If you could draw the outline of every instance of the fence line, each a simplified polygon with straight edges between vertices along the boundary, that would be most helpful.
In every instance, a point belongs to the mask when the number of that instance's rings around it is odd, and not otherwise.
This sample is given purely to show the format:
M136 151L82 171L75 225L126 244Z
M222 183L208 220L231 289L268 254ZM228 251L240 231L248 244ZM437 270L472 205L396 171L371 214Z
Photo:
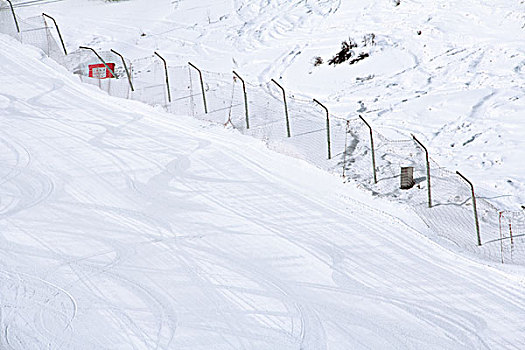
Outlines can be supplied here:
M264 140L270 148L307 161L321 168L355 182L377 195L410 204L416 213L435 234L472 253L494 261L505 263L525 264L525 210L511 211L499 210L485 198L475 197L458 173L447 170L434 161L425 147L418 139L391 140L373 129L362 116L348 118L331 114L327 108L316 100L287 94L284 88L273 79L265 84L254 84L244 80L237 72L221 73L203 70L190 63L183 66L172 66L156 52L149 56L129 61L113 50L97 52L98 58L87 50L79 49L68 54L64 46L62 51L42 15L23 20L15 16L6 2L0 2L0 32L13 36L22 42L38 47L85 82L96 85L111 95L140 101L152 105L163 105L171 114L182 114L232 127L245 134ZM409 166L414 168L415 187L409 190L401 190L399 186L400 168ZM320 111L319 105L326 111L325 119ZM277 95L275 85L282 91ZM430 187L430 176L432 176L432 193ZM472 214L472 208L476 214L474 221ZM241 89L237 81L243 83Z

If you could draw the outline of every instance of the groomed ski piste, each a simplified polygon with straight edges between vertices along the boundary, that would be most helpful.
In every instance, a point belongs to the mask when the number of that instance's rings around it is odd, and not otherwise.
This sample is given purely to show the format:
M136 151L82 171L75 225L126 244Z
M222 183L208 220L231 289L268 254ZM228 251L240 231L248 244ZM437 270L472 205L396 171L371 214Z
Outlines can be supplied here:
M489 244L479 247L454 244L438 235L423 215L414 215L414 201L425 200L425 187L416 190L421 195L377 194L372 187L351 179L345 183L329 164L312 161L284 142L273 142L215 122L199 121L174 109L113 97L86 83L39 50L0 33L0 349L504 349L525 349L525 270L522 265L497 260L506 256ZM19 1L16 8L21 18L51 11L63 26L67 47L88 45L125 51L137 59L158 49L175 62L195 61L215 72L227 73L223 66L245 72L247 78L264 83L272 77L306 96L325 98L337 112L356 104L363 115L383 127L383 132L430 134L435 125L409 123L430 115L416 111L431 102L413 102L412 107L398 106L398 99L419 89L432 97L447 95L454 103L441 106L442 111L461 114L466 107L471 125L463 128L445 121L440 134L428 139L441 163L453 168L458 161L490 197L494 188L505 187L505 196L490 198L509 207L523 202L522 131L518 117L523 114L523 49L516 45L523 37L523 3L503 0L497 5L475 1L461 2L458 17L434 27L468 42L452 29L464 29L460 15L479 16L474 23L485 29L485 14L508 20L509 27L490 25L491 41L480 31L487 43L472 43L471 49L450 51L451 57L434 68L448 72L435 75L424 88L416 86L429 63L414 55L417 64L399 72L378 70L398 69L405 61L406 48L390 51L384 28L387 17L393 34L403 20L417 27L432 21L420 15L428 10L439 20L439 11L460 2L440 1L427 10L417 1L386 2L370 1L357 5L334 1L135 1L116 2L74 0L70 1ZM355 33L375 32L378 43L377 63L360 62L397 91L388 94L379 83L352 88L367 68L313 67L309 60L315 51L328 58L349 35L339 28L354 17ZM463 143L463 136L491 121L495 123L489 130L513 138L504 142L481 133L450 157L443 143ZM497 42L508 47L508 66L483 67L501 53L486 51L476 60L483 68L473 67L467 56ZM494 157L475 142L481 139L491 147L501 146L500 162L476 161L475 156ZM393 101L387 111L366 105L375 93ZM297 51L313 50L306 56L284 54L292 41L297 43ZM451 220L451 234L475 234ZM463 77L478 88L459 93L454 84L464 84ZM448 212L437 209L431 223L449 220ZM400 55L393 68L380 62ZM313 77L310 81L302 75L308 66ZM318 32L317 41L305 37ZM403 15L393 16L398 7Z

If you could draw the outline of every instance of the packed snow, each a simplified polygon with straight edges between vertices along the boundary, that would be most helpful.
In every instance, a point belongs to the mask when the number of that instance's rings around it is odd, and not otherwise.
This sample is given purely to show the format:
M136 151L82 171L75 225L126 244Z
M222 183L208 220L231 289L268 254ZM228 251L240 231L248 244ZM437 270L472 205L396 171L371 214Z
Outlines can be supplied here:
M346 154L339 153L333 163L315 163L297 149L297 141L262 142L244 130L198 120L177 110L109 96L97 88L80 82L76 75L38 49L0 33L0 348L12 349L384 349L525 349L525 268L500 262L518 253L515 263L525 262L523 239L504 252L499 244L465 245L435 234L448 226L451 235L475 237L459 218L446 222L449 207L443 205L418 216L426 195L424 187L411 194L376 195L391 185L384 178L376 187L350 177L345 184L332 167ZM115 49L134 60L159 52L176 66L192 61L218 78L237 70L252 84L266 84L273 78L292 92L292 103L313 97L323 101L335 115L345 118L366 117L375 129L393 139L410 139L413 132L429 147L433 160L446 168L463 170L474 181L482 198L503 209L516 210L525 202L525 172L522 165L525 130L518 119L525 110L525 52L525 4L521 0L481 1L361 1L255 1L241 0L157 1L135 0L114 2L73 0L65 1L13 1L18 16L26 18L46 12L56 17L70 52L85 44L100 50ZM349 37L356 41L355 54L366 53L358 63L327 64ZM436 190L445 190L437 175ZM484 231L493 222L480 220ZM298 128L301 121L292 119L292 127ZM258 112L252 114L256 131Z
M21 6L17 11L24 16L39 15L43 10L53 14L62 28L67 46L74 49L83 44L100 49L114 49L131 58L143 57L158 50L171 62L181 65L190 60L206 70L230 73L232 68L246 75L246 79L254 83L278 79L289 91L323 100L332 112L343 117L353 117L360 113L379 131L393 137L410 138L411 133L418 135L439 164L453 170L460 169L482 190L483 195L501 203L503 209L515 210L525 203L525 170L522 166L525 144L521 119L525 104L525 3L520 0L444 0L434 1L402 0L398 6L394 0L343 1L339 0L306 1L302 0L190 0L162 1L140 0L113 2L78 0L50 2L39 6ZM371 56L356 64L328 65L327 61L340 50L341 42L350 38L358 44L355 53L367 52ZM364 46L362 38L368 34L375 34L375 46ZM323 65L313 66L316 56L324 60Z

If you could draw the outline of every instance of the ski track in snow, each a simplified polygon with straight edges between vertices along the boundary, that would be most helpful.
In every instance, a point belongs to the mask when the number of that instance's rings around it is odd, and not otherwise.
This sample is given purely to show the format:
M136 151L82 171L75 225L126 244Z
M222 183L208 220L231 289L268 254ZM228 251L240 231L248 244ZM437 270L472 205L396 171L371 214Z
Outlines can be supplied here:
M23 47L0 35L1 70L0 101L0 295L0 347L11 349L180 349L337 349L358 348L431 348L525 349L525 298L522 274L512 279L489 267L471 262L436 245L394 217L373 207L378 203L344 199L336 189L317 183L334 179L305 164L268 152L257 142L187 118L164 114L136 103L116 100L79 84L43 65L37 57L27 58ZM304 26L296 17L277 17L280 12L306 8L322 17L339 9L340 1L234 3L249 41L245 47L262 45ZM439 57L454 55L471 68L484 58L478 50L450 50L428 59L440 66ZM407 69L370 82L368 89L417 70L430 75L416 59ZM282 74L293 59L286 55L278 58L280 70L263 71L260 80ZM479 113L495 94L490 92L475 100L469 119ZM14 87L7 86L6 81L17 81ZM429 91L425 82L418 89ZM464 57L479 57L472 62ZM258 16L262 22L250 22Z
M519 44L523 40L524 6L521 1L507 0L495 4L490 2L448 0L431 3L406 0L396 7L393 1L368 0L358 3L337 0L315 1L283 1L203 0L197 4L189 0L166 2L152 8L145 0L106 5L73 0L67 4L41 5L49 12L56 12L71 41L65 44L71 47L86 44L106 49L117 48L130 58L147 56L156 49L165 53L171 65L184 65L189 59L205 70L231 72L232 67L250 82L266 83L272 78L278 79L288 91L324 101L335 115L353 117L362 113L377 130L395 138L410 138L411 133L418 135L432 149L432 155L441 165L453 170L460 167L476 184L482 196L493 197L499 208L515 211L523 202L522 171L513 166L522 140L513 133L514 125L519 125L519 111L524 101L523 79L519 74L525 53ZM370 50L371 56L353 67L313 66L312 58L320 56L326 61L336 53L342 40L352 36L358 43L366 33L376 33L376 46L369 48L360 47L355 51ZM494 99L480 110L476 123L464 128L470 117L470 109L480 102L472 99L487 89L495 93ZM33 15L40 14L30 6L19 11ZM485 135L464 146L463 142L480 133ZM84 25L79 27L73 18L80 18Z

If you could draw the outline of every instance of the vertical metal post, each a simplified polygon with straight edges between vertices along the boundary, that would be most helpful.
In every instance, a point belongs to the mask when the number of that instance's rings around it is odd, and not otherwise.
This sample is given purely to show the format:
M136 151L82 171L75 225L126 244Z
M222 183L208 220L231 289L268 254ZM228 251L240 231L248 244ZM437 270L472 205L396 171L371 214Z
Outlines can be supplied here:
M502 226L502 217L503 211L500 211L499 214L499 224L500 242L500 253L502 265L504 263L503 250L503 243Z
M203 76L201 70L195 66L195 65L190 62L188 62L189 66L197 70L199 74L201 89L203 100L204 107L205 113L206 115L208 112L206 98L205 93L203 80Z
M244 98L245 109L246 127L248 130L249 128L249 123L248 104L246 89L246 85L245 82L240 76L237 72L233 71L233 74L242 82Z
M121 54L116 51L112 49L110 51L113 53L117 55L121 58L123 65L125 69L128 80L131 90L132 91L134 91L134 87L132 83L131 76L124 58Z
M285 108L285 113L287 132L287 136L290 137L291 137L290 127L288 109L286 97L286 94L284 88L277 82L273 79L270 80L277 85L281 90L283 95L284 106Z
M8 4L9 2L10 7L14 20L17 30L18 33L20 33L20 29L19 26L14 10L13 6L10 0L7 0Z
M159 54L156 52L153 53L160 58L163 62L165 71L165 79L167 88L168 102L169 103L171 103L171 95L169 81L169 77L167 63L165 59Z
M372 155L373 175L374 179L374 183L377 183L376 166L375 157L375 153L373 137L373 132L371 127L365 119L360 115L359 116L359 117L365 124L369 129L370 135L371 151Z
M457 176L458 175L470 185L471 189L471 193L472 197L474 214L475 218L475 222L476 230L477 234L478 246L482 245L481 241L479 224L477 211L476 200L474 189L474 187L471 181L470 181L458 171L456 171Z
M346 166L347 148L347 142L349 130L349 120L346 120L345 139L345 148L343 154L343 168L342 175L343 179L345 178Z
M326 106L325 106L317 100L315 99L312 100L319 105L325 110L326 114L326 124L327 136L328 154L328 158L330 161L331 157L331 144L330 129L329 112Z
M119 79L118 78L114 72L107 64L103 58L92 48L84 46L81 46L78 48L83 49L84 49L92 51L104 65L109 72L110 70L110 72L115 79Z
M67 51L65 45L60 31L56 21L54 18L44 13L42 13L43 18L44 16L44 22L46 17L52 20L54 24L56 29L62 46L64 51L65 55L67 55Z
M422 147L426 154L426 158L427 178L427 182L428 202L428 207L430 208L432 207L431 194L431 180L430 173L429 154L427 148L412 134L413 139L418 143L420 147Z

